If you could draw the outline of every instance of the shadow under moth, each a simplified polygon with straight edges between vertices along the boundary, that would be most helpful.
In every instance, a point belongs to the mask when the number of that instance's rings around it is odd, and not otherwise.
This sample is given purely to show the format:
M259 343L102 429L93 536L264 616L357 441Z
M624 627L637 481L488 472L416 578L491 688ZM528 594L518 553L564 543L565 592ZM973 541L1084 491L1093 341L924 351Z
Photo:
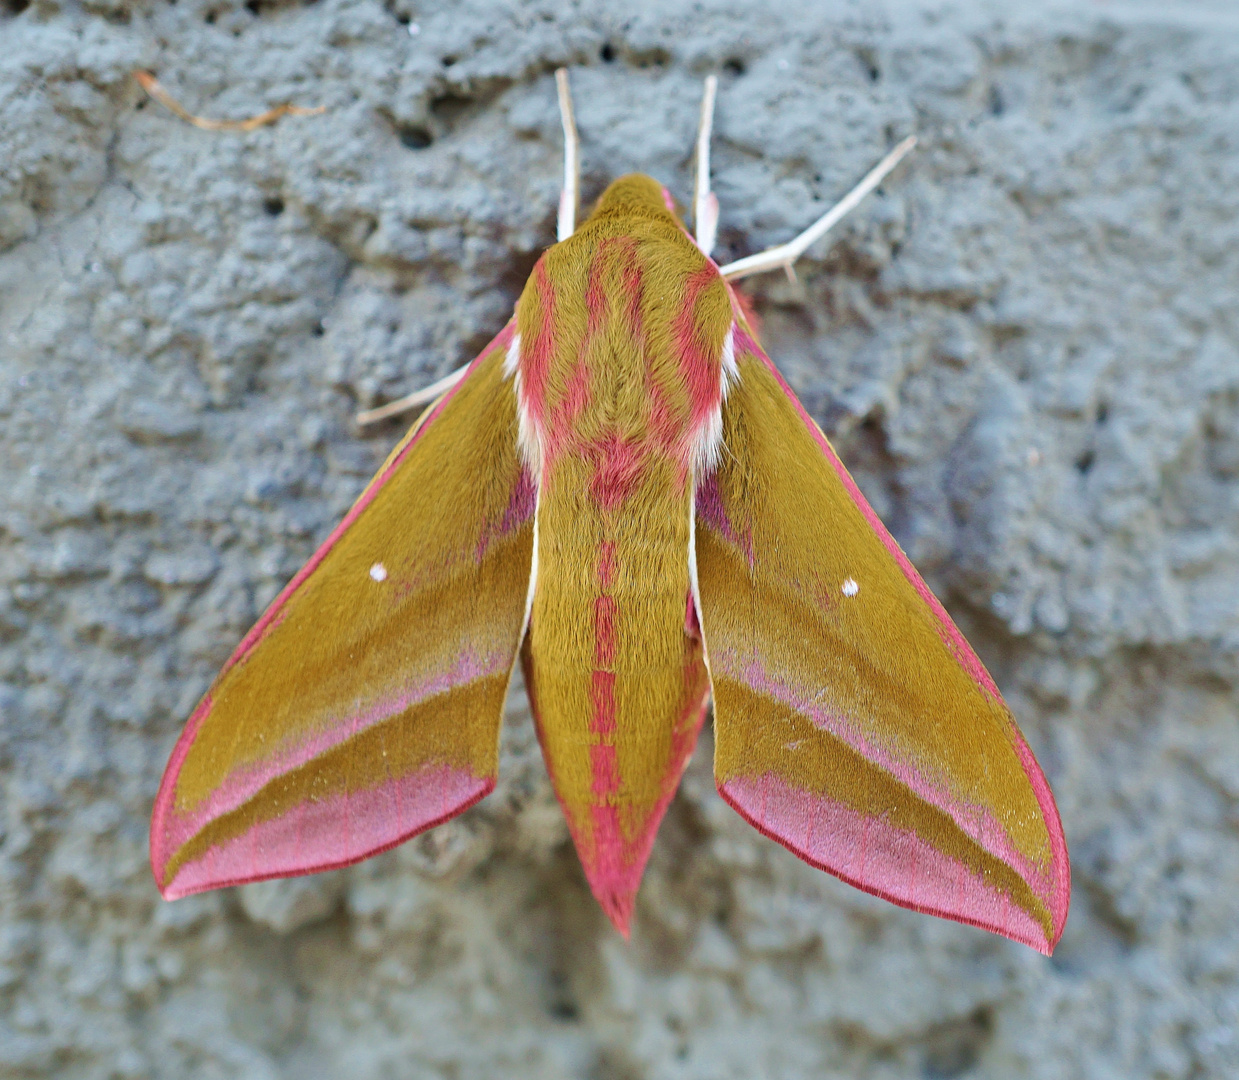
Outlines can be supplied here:
M752 272L786 269L891 170L914 140L904 141L843 201L793 242L721 267L711 259L719 208L708 183L715 80L707 80L698 147L693 233L682 224L667 189L643 174L616 179L577 228L578 145L565 72L557 73L567 152L556 243L537 262L509 322L469 366L374 416L430 402L346 516L245 637L192 715L174 749L155 802L151 831L152 871L166 899L235 884L342 867L387 849L461 812L494 789L505 691L520 660L545 761L591 889L612 922L626 934L643 868L712 702L717 790L749 823L809 863L896 904L980 926L1049 953L1062 933L1070 898L1067 850L1050 788L990 675L864 498L825 438L767 357L732 282Z

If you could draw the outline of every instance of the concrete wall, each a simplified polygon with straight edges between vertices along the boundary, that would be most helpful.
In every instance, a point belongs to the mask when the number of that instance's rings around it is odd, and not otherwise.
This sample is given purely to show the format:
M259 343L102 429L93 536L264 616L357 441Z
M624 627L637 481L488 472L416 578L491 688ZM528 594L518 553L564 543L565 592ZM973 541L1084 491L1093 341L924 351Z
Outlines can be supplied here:
M193 0L4 0L0 24L0 1076L82 1078L906 1078L1216 1078L1239 1076L1239 663L1239 10L1230 2L1013 5L635 0L626 3ZM724 259L788 238L907 132L923 140L909 164L802 265L799 287L773 275L750 283L771 353L994 672L1054 785L1071 846L1075 887L1069 928L1053 960L978 931L896 909L810 869L745 825L713 792L708 731L660 835L626 945L589 899L517 689L508 714L499 791L449 826L350 871L161 903L147 869L146 822L159 775L183 719L240 636L336 521L400 433L395 425L360 435L350 416L456 367L501 326L535 257L553 237L561 149L551 70L572 65L589 198L623 171L650 171L687 203L701 77L721 73L715 164ZM144 98L129 73L141 65L201 113L238 117L288 99L329 110L243 135L196 131Z

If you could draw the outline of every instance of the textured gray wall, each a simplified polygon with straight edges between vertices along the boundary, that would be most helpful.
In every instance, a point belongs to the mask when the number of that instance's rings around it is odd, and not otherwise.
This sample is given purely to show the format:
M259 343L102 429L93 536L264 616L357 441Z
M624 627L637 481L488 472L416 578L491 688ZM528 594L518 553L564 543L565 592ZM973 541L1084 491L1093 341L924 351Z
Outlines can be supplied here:
M1239 157L1239 13L1232 2L1042 4L1017 17L981 3L657 2L322 0L310 6L225 0L4 0L0 29L0 1075L117 1078L571 1078L1236 1077L1239 1069ZM898 137L915 130L923 148L789 283L774 275L751 282L770 351L995 673L1053 783L1072 849L1075 889L1068 930L1053 961L979 931L898 910L813 871L748 828L713 793L708 731L659 838L627 945L590 901L516 690L497 793L458 821L347 872L161 903L146 868L146 824L156 782L184 717L242 633L335 522L398 435L396 427L359 435L350 416L456 366L501 326L536 255L552 237L561 148L550 71L573 65L589 198L621 171L648 170L686 201L701 76L722 74L715 158L725 258L785 239L842 192ZM212 115L243 115L288 98L331 111L246 135L205 134L146 101L128 73L149 66L189 105Z

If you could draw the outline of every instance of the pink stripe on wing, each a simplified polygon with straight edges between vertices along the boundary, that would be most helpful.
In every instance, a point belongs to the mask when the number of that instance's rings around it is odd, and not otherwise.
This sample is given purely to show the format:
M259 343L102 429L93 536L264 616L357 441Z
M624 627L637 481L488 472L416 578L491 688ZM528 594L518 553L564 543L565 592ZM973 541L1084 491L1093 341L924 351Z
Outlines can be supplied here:
M716 675L724 675L783 704L811 720L816 727L832 735L896 779L926 803L948 814L960 829L989 853L1011 866L1025 879L1036 894L1053 910L1059 883L1057 862L1052 857L1050 866L1043 866L1027 857L1015 846L1001 822L988 808L963 802L933 778L915 767L907 758L897 756L892 747L867 736L853 719L822 707L812 695L776 677L768 671L756 655L741 658L732 650L723 649L710 655ZM1029 761L1037 768L1029 753L1027 762L1021 755L1021 763L1027 771ZM1055 819L1046 823L1052 842Z
M188 812L177 811L174 799L175 781L180 772L168 772L172 782L158 795L152 833L152 852L158 851L160 865L208 822L234 810L256 795L267 783L338 747L361 732L392 717L425 700L485 677L506 673L510 663L507 653L498 651L487 657L480 657L466 650L457 659L452 668L423 680L355 715L327 721L318 731L294 745L283 747L255 764L237 768L201 803Z
M750 569L754 566L755 558L751 530L746 526L743 536L737 532L733 523L729 520L718 486L718 475L717 470L702 479L697 486L695 494L695 511L706 525L729 543L743 551Z
M720 794L750 824L812 864L869 893L921 912L948 917L999 933L1048 954L1052 947L1040 922L974 871L935 848L912 832L901 830L826 798L791 787L775 775L733 779L720 786Z
M503 516L498 522L485 522L475 547L474 558L476 563L481 564L491 543L516 531L533 517L536 505L536 486L530 473L526 467L522 466L517 482L513 489Z
M185 862L162 892L166 899L175 899L209 889L284 876L312 873L345 866L390 848L466 809L492 791L495 781L444 765L433 765L410 776L385 781L375 787L298 803L289 813L257 825L236 838L214 846L198 858Z

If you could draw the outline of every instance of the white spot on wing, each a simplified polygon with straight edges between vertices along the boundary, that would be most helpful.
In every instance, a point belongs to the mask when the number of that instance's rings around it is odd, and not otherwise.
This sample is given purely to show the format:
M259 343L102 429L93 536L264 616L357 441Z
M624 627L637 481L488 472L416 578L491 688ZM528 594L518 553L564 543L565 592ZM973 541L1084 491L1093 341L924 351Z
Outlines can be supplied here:
M842 583L841 590L844 596L853 597L859 592L859 585L853 578L848 578Z
M387 578L388 572L385 566L380 562L376 562L370 567L369 574L372 579L377 582L382 582Z

